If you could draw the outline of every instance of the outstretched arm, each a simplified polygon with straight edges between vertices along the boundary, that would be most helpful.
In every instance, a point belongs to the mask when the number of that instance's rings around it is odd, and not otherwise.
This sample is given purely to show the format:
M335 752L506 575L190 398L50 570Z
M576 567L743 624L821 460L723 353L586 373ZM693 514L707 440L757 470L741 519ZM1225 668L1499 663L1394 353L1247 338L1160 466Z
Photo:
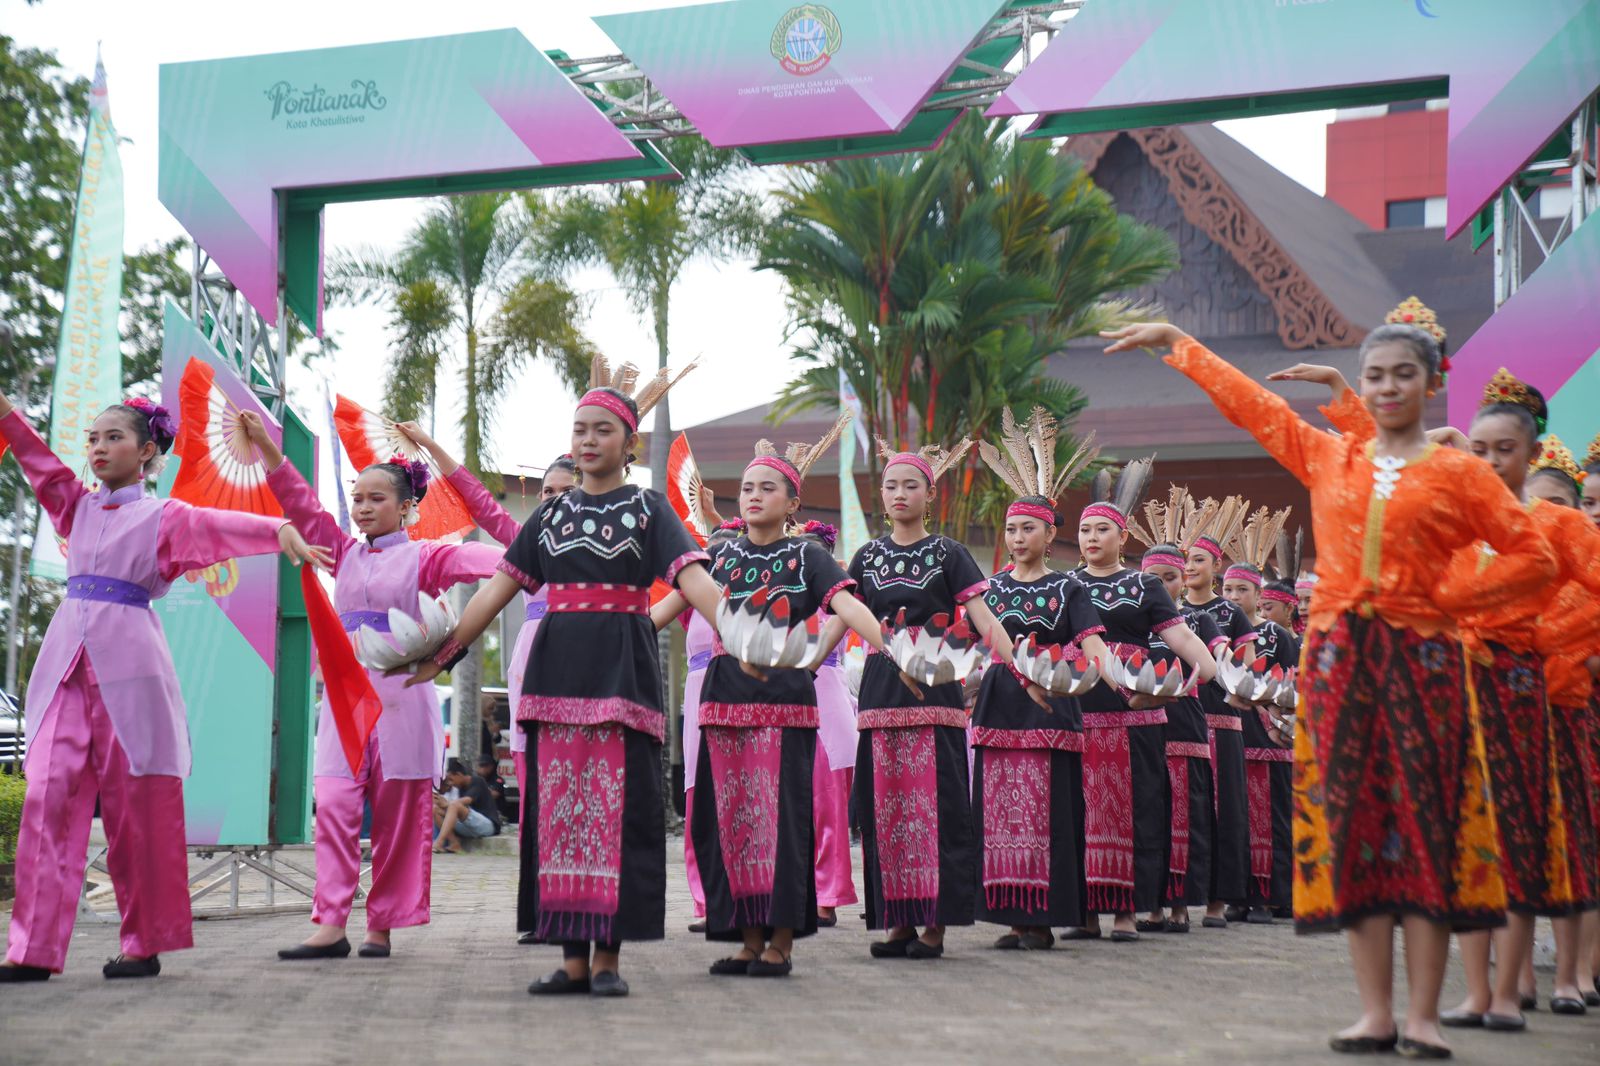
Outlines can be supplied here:
M415 673L404 683L407 688L430 682L465 654L466 649L482 635L522 588L513 578L502 572L498 572L474 594L463 612L454 631L433 658L417 664ZM404 666L389 672L390 676L404 674L408 668Z
M158 565L163 578L171 581L186 571L200 569L233 557L267 554L280 550L296 567L306 562L331 572L333 561L331 552L326 548L309 546L292 524L286 520L233 511L192 506L181 501L164 500L158 532Z
M284 454L267 433L262 419L254 412L240 412L239 421L251 442L262 457L267 472L267 482L284 509L285 515L310 542L331 548L336 568L345 553L355 545L355 540L339 528L335 519L325 511L307 481L293 465L285 461Z
M89 492L51 450L45 442L4 397L0 394L0 438L14 449L17 460L43 508L60 536L69 537L77 503Z
M443 478L460 493L474 522L496 541L508 547L515 539L521 527L505 508L498 502L477 477L459 463L415 422L398 423L396 428L416 445L426 450L433 459Z

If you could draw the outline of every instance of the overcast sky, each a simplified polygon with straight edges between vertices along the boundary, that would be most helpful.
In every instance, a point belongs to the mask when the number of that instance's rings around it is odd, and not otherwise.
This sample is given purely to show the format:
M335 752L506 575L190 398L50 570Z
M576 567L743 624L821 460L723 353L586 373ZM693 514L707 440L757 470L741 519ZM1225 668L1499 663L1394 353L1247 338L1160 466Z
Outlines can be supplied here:
M19 0L0 0L0 31L25 45L54 51L69 73L92 76L98 41L108 72L112 114L123 144L128 249L183 232L157 198L158 68L163 63L355 44L516 26L537 46L580 56L616 51L588 16L626 10L681 6L690 0L524 0L478 0L460 5L398 0L380 4L353 0L278 0L264 5L192 0L47 0L32 8ZM686 271L674 292L671 327L675 363L698 357L703 365L673 397L674 422L681 427L770 400L789 375L780 286L744 262L697 265ZM566 409L571 400L546 372L530 373L513 395L492 439L500 469L542 465L566 448ZM337 362L324 368L333 389L375 408L380 404L387 339L382 308L333 307L324 322L341 346ZM1326 125L1332 112L1222 123L1224 129L1289 175L1319 193L1323 192ZM654 364L654 341L605 273L588 271L573 281L594 303L586 330L611 358ZM421 200L328 206L324 239L328 250L355 245L394 247L416 217ZM320 395L321 381L296 367L290 388L304 408ZM440 441L455 443L456 394L450 392L440 416Z

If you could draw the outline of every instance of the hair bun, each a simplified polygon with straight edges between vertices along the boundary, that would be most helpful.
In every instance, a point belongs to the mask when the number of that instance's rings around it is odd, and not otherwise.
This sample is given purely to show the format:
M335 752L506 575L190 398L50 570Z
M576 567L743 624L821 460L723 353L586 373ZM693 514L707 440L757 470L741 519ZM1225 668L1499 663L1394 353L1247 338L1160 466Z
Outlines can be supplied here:
M159 453L166 454L175 440L176 427L167 408L144 397L133 397L123 400L121 405L134 410L145 416L151 438L157 445Z

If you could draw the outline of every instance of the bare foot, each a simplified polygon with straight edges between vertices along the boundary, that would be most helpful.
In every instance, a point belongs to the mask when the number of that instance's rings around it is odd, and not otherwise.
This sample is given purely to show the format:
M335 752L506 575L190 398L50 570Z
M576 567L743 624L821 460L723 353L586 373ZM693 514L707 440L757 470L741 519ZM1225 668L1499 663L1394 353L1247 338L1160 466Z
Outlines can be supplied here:
M304 946L315 947L324 947L335 943L346 937L346 931L343 926L325 925L319 925L313 933L303 942Z
M1355 1024L1338 1032L1337 1036L1347 1039L1363 1038L1384 1039L1397 1035L1397 1029L1392 1016L1386 1018L1364 1015Z
M1408 1018L1404 1034L1408 1039L1443 1048L1448 1048L1448 1043L1436 1019L1421 1020Z

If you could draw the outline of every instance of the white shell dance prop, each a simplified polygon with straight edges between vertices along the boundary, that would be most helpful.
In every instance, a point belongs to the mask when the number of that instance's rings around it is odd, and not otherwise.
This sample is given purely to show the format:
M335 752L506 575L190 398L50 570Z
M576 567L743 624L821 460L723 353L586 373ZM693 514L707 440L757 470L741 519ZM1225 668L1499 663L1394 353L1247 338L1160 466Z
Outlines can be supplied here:
M882 633L887 652L905 674L922 686L936 686L965 680L983 661L989 650L963 618L951 626L946 615L935 615L928 625L914 632L905 625L903 608L892 623L882 622Z
M1108 657L1105 679L1117 687L1141 694L1170 699L1178 697L1189 687L1189 679L1184 676L1181 662L1152 661L1141 648L1125 661L1115 655Z
M717 611L718 636L727 653L740 661L760 669L777 669L814 668L821 658L821 632L815 616L791 625L789 602L785 596L770 601L766 589L761 588L737 606L725 592Z
M1232 653L1220 650L1217 655L1217 682L1231 695L1251 704L1272 704L1293 710L1297 698L1294 669L1286 671L1280 666L1268 667L1265 658L1256 657L1247 663L1242 657L1244 648Z
M1056 696L1078 696L1088 691L1100 682L1100 673L1096 663L1081 657L1082 668L1066 657L1066 649L1061 645L1037 646L1031 633L1014 646L1014 666L1019 674Z
M388 609L390 632L387 637L371 627L363 624L356 632L355 644L357 660L370 670L387 671L414 664L433 655L444 643L457 624L457 616L443 596L437 598L420 594L418 618L414 618L397 608Z

